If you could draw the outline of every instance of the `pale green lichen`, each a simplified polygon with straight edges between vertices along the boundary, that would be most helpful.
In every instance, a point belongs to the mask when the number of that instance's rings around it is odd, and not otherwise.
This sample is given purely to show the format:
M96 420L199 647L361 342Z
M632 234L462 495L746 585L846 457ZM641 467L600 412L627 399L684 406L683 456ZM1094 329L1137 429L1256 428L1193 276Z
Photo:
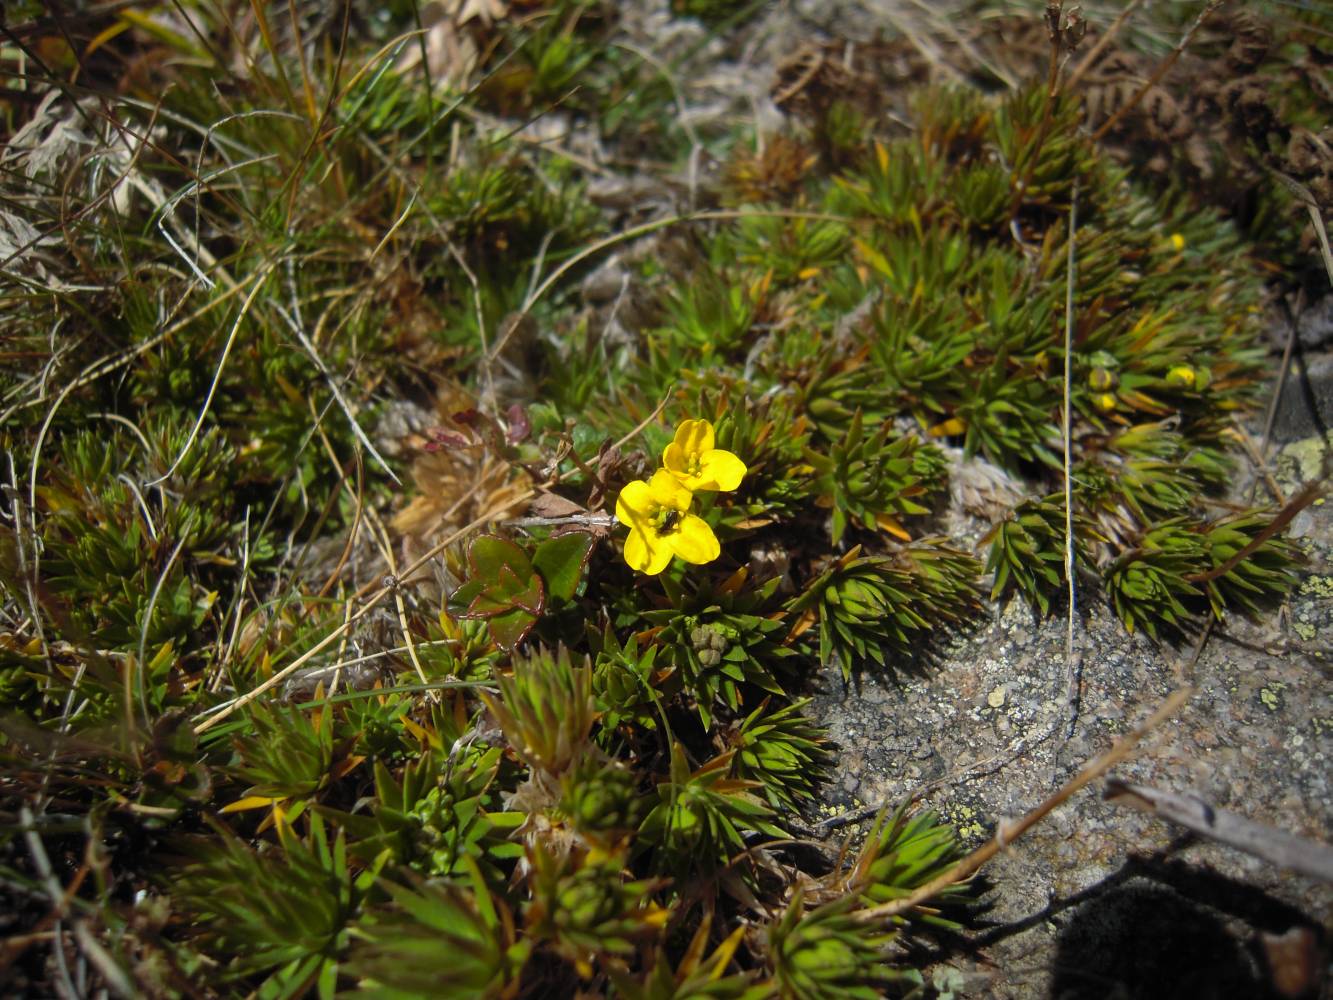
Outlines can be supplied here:
M1278 483L1285 489L1294 492L1305 484L1322 478L1326 458L1333 447L1333 430L1325 438L1313 436L1289 443L1281 449L1275 462L1275 473ZM1322 499L1315 501L1316 505L1322 504Z
M1281 692L1285 690L1287 685L1282 682L1274 681L1262 688L1259 693L1259 698L1262 704L1271 712L1277 712L1282 708L1283 702Z

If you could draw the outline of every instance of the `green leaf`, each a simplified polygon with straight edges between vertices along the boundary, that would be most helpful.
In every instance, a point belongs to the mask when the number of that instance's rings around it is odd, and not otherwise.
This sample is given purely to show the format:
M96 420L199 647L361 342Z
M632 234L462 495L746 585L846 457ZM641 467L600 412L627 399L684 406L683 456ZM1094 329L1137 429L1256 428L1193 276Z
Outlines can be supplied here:
M506 651L512 651L526 636L537 620L537 616L521 607L516 607L505 613L489 618L487 625L491 635L497 645Z
M573 532L547 539L538 546L531 562L544 581L547 594L563 601L570 601L575 595L594 542L593 536L586 532Z

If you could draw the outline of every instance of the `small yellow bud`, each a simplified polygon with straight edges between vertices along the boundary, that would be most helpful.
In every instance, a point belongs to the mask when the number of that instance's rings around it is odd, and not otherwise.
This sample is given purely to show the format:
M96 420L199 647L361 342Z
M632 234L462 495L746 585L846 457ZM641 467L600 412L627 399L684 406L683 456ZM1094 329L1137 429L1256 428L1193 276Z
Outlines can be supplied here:
M1117 406L1117 398L1115 394L1110 392L1104 392L1093 395L1092 400L1095 407L1103 412L1110 412L1115 410Z
M1173 248L1176 252L1180 252L1184 249L1186 242L1183 236L1179 232L1171 234L1170 241Z
M1188 365L1176 365L1167 372L1166 380L1170 385L1188 389L1196 387L1197 377L1194 368Z
M1118 379L1115 373L1105 368L1098 367L1092 369L1088 375L1088 387L1096 392L1104 393L1116 386Z

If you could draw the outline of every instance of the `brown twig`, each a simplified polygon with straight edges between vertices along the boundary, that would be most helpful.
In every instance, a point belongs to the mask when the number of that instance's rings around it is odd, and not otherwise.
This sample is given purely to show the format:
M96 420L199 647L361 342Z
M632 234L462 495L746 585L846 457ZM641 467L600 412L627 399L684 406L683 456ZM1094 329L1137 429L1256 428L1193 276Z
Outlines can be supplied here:
M1209 0L1173 50L1164 58L1152 75L1127 103L1121 107L1104 122L1093 135L1093 141L1099 141L1127 114L1136 108L1149 91L1159 84L1188 46L1199 29L1210 15L1220 6L1223 0Z
M1045 13L1051 45L1046 94L1038 129L1029 153L1022 158L1022 164L1016 161L1014 165L1016 173L1008 216L1012 228L1017 233L1016 220L1039 159L1040 152L1049 132L1055 102L1059 92L1060 55L1062 42L1061 25L1063 17L1063 0L1047 4Z
M1076 242L1079 186L1076 176L1072 187L1068 232L1062 402L1063 477L1065 537L1064 565L1067 581L1068 618L1066 632L1066 739L1072 737L1078 720L1082 674L1082 656L1076 649L1076 605L1075 548L1073 514L1072 443L1072 414L1071 397L1075 283L1076 279Z
M1144 0L1131 0L1107 30L1097 41L1066 80L1066 87L1072 90L1091 69L1098 58L1116 37L1132 13L1142 6Z
M1322 478L1306 485L1252 540L1225 562L1210 570L1185 577L1188 582L1195 583L1208 582L1226 574L1281 530L1300 512L1320 497L1324 490L1324 483Z

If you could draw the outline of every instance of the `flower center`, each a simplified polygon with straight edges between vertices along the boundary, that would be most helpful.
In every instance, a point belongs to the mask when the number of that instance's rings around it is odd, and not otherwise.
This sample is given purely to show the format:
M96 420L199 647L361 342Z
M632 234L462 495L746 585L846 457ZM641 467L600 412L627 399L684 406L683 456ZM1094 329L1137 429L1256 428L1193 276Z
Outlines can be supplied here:
M682 515L680 511L670 507L657 507L654 512L653 521L655 533L659 536L665 535L678 530L680 520Z

